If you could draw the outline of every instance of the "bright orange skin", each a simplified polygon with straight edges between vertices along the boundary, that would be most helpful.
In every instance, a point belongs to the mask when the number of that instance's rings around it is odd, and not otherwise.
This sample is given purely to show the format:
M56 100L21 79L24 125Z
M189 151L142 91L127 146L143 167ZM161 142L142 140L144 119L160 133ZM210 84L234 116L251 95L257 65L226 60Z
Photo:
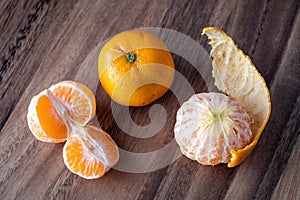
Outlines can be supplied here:
M151 103L162 96L172 84L175 71L172 56L165 44L156 36L147 32L138 30L134 30L121 33L117 35L105 44L100 53L98 61L98 69L100 81L104 89L113 100L120 104L130 106L143 106ZM131 63L127 57L128 54L134 54L136 59Z

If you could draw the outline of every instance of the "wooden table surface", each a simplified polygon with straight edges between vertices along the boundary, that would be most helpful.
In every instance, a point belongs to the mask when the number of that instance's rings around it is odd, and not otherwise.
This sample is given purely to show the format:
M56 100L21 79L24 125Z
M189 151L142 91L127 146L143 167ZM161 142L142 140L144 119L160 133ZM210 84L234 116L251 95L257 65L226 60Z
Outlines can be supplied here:
M262 0L258 1L242 0L191 1L187 0L170 1L164 0L118 1L92 0L88 1L70 0L63 1L41 0L1 0L0 5L0 96L1 100L0 123L0 199L230 199L300 199L300 59L300 27L299 0ZM225 165L203 166L182 156L178 158L170 151L166 154L158 154L152 159L131 160L125 155L147 155L162 149L174 141L173 130L176 112L180 105L177 96L184 96L185 88L176 76L172 91L168 91L162 98L155 102L163 107L150 105L142 108L126 108L111 102L99 82L97 74L97 55L102 42L117 33L135 28L146 28L151 27L174 32L186 36L209 52L206 36L201 36L202 28L207 26L218 26L232 36L242 50L248 54L266 81L271 93L272 111L270 119L257 146L247 159L239 167L229 168ZM50 144L37 141L31 134L26 121L27 107L32 97L50 85L63 80L77 80L89 86L95 93L97 101L97 115L93 123L97 123L112 136L122 151L119 166L109 171L103 178L94 180L85 180L73 174L64 166L62 154L63 144ZM196 69L197 59L205 63L211 63L209 57L198 54L193 47L185 46L184 52L195 53L194 64L172 50L177 72L191 85L195 92L207 92L213 83ZM154 117L159 117L155 109L163 109L159 114L165 114L166 120L160 129L147 139L130 135L131 130L142 130L149 135L158 121ZM209 64L201 67L205 70L211 71ZM154 167L146 168L155 162L160 164Z

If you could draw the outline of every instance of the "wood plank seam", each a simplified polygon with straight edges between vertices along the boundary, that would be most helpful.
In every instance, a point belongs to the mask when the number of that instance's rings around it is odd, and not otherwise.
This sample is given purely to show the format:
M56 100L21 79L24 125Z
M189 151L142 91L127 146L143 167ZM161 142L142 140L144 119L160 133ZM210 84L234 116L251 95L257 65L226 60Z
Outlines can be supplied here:
M2 134L2 130L4 126L8 120L14 109L14 107L11 107L8 111L4 117L2 121L0 121L0 136Z
M272 84L270 84L270 89L271 95L272 97L272 92L274 88L278 85L278 82L275 82L276 79L281 79L277 77L282 77L285 73L282 71L284 66L287 65L285 61L292 50L294 43L294 38L298 33L298 31L299 27L298 22L300 18L299 12L297 12L294 17L292 25L292 29L290 32L289 38L284 46L284 49L280 65L276 70L276 72L273 79ZM273 181L272 189L272 193L267 194L263 192L262 184L264 184L265 180L269 180L267 176L269 171L272 171L272 168L274 168L273 163L277 158L277 157L280 152L280 146L282 139L285 135L286 134L281 134L284 135L280 137L277 143L277 147L270 161L268 166L265 170L264 176L260 179L259 184L260 185L256 188L255 195L256 193L255 198L262 198L261 196L259 197L258 194L260 193L265 195L263 198L267 198L270 199L274 190L280 179L280 177L272 177L277 179L275 185ZM288 118L288 123L283 127L282 128L282 133L287 132L288 127L290 126L298 112L299 100L300 99L299 92L295 95L295 102L292 107L292 111L290 114ZM290 154L297 140L297 137L296 139L291 141L291 146L293 146L289 149L287 158L282 161L285 161L280 163L285 165L280 167L280 172L281 175L283 171L288 162L288 158L290 157ZM298 2L297 10L299 10L299 4ZM297 117L295 123L296 125L297 123ZM297 85L294 86L297 88ZM294 130L297 132L297 129ZM297 55L293 55L291 56L295 56Z
M3 56L2 59L0 67L0 86L2 82L2 77L4 76L11 64L11 63L15 56L17 52L21 47L24 42L27 38L27 36L32 30L32 26L34 22L38 19L40 13L42 12L44 5L47 1L48 0L40 0L34 5L33 10L33 14L28 15L27 20L22 27L21 27L13 44L9 49L7 55ZM0 123L0 134L9 117L15 108L16 104L14 105L10 105L9 111L7 112L5 117L4 118ZM1 96L1 99L3 99L5 95L8 88L6 88L3 92Z
M27 20L24 25L19 31L16 38L15 39L14 44L10 47L8 52L7 55L2 57L2 59L0 67L0 83L1 85L2 76L7 70L7 69L10 65L11 61L14 57L17 51L22 45L23 41L27 38L26 37L31 30L31 27L33 23L37 20L39 12L42 11L45 0L39 0L34 7L34 12L27 17ZM4 94L2 94L1 98L3 98Z
M265 22L268 9L270 2L270 0L267 0L265 4L264 10L261 18L258 30L254 43L253 48L250 54L248 55L254 55L256 48L256 46L258 42L258 40L260 36L263 31L263 25Z
M268 84L269 86L269 88L271 88L277 74L279 71L281 63L282 65L282 60L283 60L287 50L288 46L288 42L290 39L292 35L292 33L294 29L297 24L297 19L300 12L299 13L300 7L300 0L297 5L296 12L292 19L291 25L289 30L287 32L288 36L286 41L287 41L285 45L283 45L283 49L281 54L279 58L276 59L279 67L275 70L274 74L270 80Z
M299 125L300 119L298 118L300 114L299 105L300 107L300 97L299 95L297 101L293 107L293 111L290 116L288 122L283 131L283 133L276 150L268 167L267 171L264 176L256 194L256 199L270 199L273 193L287 164L290 157L291 153L295 147L295 145L299 136ZM280 176L275 176L274 177L275 173L280 174ZM266 193L265 190L271 191L273 192ZM280 160L280 163L276 162L276 161ZM276 172L272 173L273 172L276 168ZM296 137L293 137L295 133ZM269 180L272 179L272 181Z

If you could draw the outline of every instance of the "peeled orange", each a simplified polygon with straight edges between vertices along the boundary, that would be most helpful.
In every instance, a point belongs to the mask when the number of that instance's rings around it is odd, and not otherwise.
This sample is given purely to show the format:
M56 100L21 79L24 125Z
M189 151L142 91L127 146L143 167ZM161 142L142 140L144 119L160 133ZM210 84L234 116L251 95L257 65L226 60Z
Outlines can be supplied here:
M239 164L249 155L256 145L269 119L271 111L270 93L264 79L258 71L248 56L244 54L242 50L238 48L232 39L223 31L215 27L208 27L203 29L203 33L207 35L210 40L210 45L212 46L211 55L213 58L213 76L215 79L215 84L220 90L233 97L239 102L254 121L251 124L251 128L254 138L251 143L244 148L239 150L231 150L232 159L228 164L229 167L233 167Z
M225 98L213 93L205 94L198 94L194 96L187 102L182 105L177 114L177 121L175 127L175 138L180 147L182 152L188 157L196 160L203 164L207 164L212 165L220 163L228 163L228 167L233 167L241 163L249 155L256 145L262 132L268 121L271 110L270 93L263 78L255 67L250 58L246 55L243 52L225 32L216 27L208 27L203 29L203 34L206 34L210 40L209 44L213 47L210 53L213 58L213 64L212 74L215 80L215 84L218 88L229 96Z
M238 150L243 148L250 143L253 137L250 127L251 119L248 114L244 111L242 107L234 98L218 93L210 92L212 93L202 93L193 95L188 101L184 103L178 111L176 121L174 132L175 132L175 138L181 149L182 153L191 159L196 160L200 163L206 165L215 165L221 163L228 163L231 157L230 150Z

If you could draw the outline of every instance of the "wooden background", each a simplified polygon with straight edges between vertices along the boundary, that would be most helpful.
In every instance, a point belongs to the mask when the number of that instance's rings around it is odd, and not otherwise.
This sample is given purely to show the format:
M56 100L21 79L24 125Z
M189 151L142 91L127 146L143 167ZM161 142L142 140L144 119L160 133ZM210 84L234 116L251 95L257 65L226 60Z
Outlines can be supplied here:
M61 1L41 0L0 0L0 7L0 123L0 199L231 199L300 199L300 59L300 27L299 0L262 0L258 1L244 0L212 0L194 1L184 0L180 1L154 0L105 1L95 0L86 1L70 0ZM122 107L110 101L95 75L97 59L97 48L102 41L115 34L130 29L144 27L164 27L186 34L208 50L207 38L201 35L202 28L211 25L220 27L232 36L240 47L249 55L265 79L271 92L272 110L270 119L256 148L243 164L235 168L227 168L225 164L212 167L203 166L182 156L167 167L148 173L128 173L113 169L102 178L94 180L85 180L71 173L64 165L62 155L63 144L50 144L37 141L29 131L26 120L27 107L32 97L52 84L64 80L80 80L94 89L97 101L97 122L108 132L122 149L134 152L151 152L163 147L172 141L176 110L180 105L171 90L155 103L160 104L165 108L168 116L167 122L159 133L152 137L144 139L132 137L121 130L112 116L112 107L118 112ZM196 92L206 92L210 83L205 83L204 79L187 60L174 54L175 67L190 83ZM145 125L151 123L148 113L151 105L143 108L130 108L130 115L136 124ZM125 126L129 119L124 118ZM193 52L193 48L186 51ZM161 156L162 161L167 158Z

